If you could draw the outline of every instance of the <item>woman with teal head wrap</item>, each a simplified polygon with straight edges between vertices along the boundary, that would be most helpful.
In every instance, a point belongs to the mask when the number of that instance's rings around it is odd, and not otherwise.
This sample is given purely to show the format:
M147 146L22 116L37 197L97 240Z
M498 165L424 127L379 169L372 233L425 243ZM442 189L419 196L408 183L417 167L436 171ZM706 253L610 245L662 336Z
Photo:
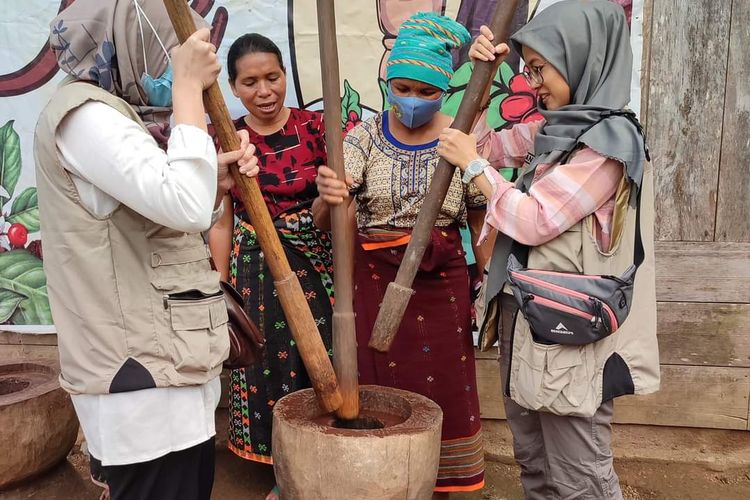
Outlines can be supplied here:
M454 175L413 287L416 292L408 307L394 344L388 353L378 353L367 345L387 283L394 279L438 162L437 139L442 129L450 125L452 119L439 111L453 71L451 51L471 40L468 31L457 22L434 13L418 13L405 21L400 28L386 67L387 99L391 107L365 121L350 131L343 142L348 182L337 179L333 171L325 167L319 169L317 180L319 197L313 206L315 221L322 227L329 228L329 205L351 203L351 213L358 230L355 265L355 303L360 383L395 387L423 394L437 402L443 410L441 462L435 492L436 498L444 498L451 492L478 490L484 485L484 467L471 326L468 272L459 230L469 219L476 228L481 227L485 201L478 189L462 183L458 172Z

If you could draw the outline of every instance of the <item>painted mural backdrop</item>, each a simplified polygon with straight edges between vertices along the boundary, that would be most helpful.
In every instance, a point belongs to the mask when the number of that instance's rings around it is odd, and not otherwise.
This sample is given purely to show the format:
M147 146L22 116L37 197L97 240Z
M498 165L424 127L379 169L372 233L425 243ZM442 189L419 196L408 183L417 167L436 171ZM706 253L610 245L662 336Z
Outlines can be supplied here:
M49 22L57 13L76 0L26 0L22 2L2 2L3 22L0 26L0 329L35 333L54 332L47 296L46 281L42 268L43 253L33 163L33 132L38 115L62 78L48 44ZM489 22L498 0L336 0L342 97L341 128L350 129L363 119L387 106L384 97L384 66L400 24L414 12L435 11L455 18L476 35L480 26ZM287 105L319 110L322 105L315 4L312 0L192 0L190 5L211 23L213 40L223 61L232 41L243 33L257 31L271 38L280 46L288 73ZM518 55L513 55L499 69L492 86L489 120L498 129L537 118L533 93L521 76ZM640 99L638 84L640 71L642 0L611 0L624 5L630 19L635 64L632 106L636 109ZM456 70L443 110L455 114L471 73L466 47L455 56ZM521 0L514 21L516 29L537 12L558 0ZM232 116L241 116L244 110L229 90L224 70L221 82Z

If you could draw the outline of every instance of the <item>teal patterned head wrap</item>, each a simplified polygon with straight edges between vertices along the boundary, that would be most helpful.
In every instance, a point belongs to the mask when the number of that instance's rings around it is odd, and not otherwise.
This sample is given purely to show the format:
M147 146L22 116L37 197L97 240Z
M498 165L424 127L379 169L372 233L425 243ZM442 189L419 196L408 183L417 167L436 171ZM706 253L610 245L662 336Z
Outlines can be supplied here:
M407 19L401 25L387 64L386 78L389 82L392 78L405 78L427 83L445 91L453 74L451 50L457 48L470 41L470 35L464 26L449 18L432 12L420 12Z

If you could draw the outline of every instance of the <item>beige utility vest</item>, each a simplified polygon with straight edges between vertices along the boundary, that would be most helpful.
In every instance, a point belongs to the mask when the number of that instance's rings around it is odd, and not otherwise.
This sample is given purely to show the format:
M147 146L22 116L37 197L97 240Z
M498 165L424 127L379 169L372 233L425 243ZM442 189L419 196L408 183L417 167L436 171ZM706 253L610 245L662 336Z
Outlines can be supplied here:
M144 127L143 123L126 102L93 85L78 82L65 85L59 89L40 115L35 134L36 177L44 248L44 267L53 319L58 333L62 387L73 394L98 394L131 391L148 388L202 384L218 376L229 350L226 307L219 291L219 274L210 268L207 248L199 234L189 234L168 228L149 220L122 204L107 217L96 217L82 205L71 177L61 164L55 141L56 130L67 114L88 101L101 101ZM97 158L96 144L92 144L91 156Z
M645 255L644 261L638 269L634 285L633 301L629 316L615 333L597 342L581 346L537 344L532 338L528 323L521 313L517 314L512 343L510 370L507 388L511 398L524 408L564 415L591 417L603 402L624 394L647 394L657 391L660 383L659 360L656 330L656 310L653 232L654 214L653 171L648 161L644 165L640 210L641 231ZM622 182L618 191L613 226L622 228L620 234L613 234L612 250L603 254L596 243L592 214L550 242L530 249L527 268L598 275L621 275L634 261L636 211L626 203L629 192L626 182Z

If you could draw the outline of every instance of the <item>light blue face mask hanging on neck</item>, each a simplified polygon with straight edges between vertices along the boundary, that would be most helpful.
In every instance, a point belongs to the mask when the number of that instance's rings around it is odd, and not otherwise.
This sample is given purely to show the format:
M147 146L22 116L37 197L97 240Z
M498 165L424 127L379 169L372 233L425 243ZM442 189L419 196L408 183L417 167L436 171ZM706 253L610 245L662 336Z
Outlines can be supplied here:
M147 95L149 105L160 107L172 107L172 91L173 75L171 63L161 76L155 79L145 72L141 79L142 86Z
M141 84L147 97L147 104L156 107L172 107L172 92L173 74L170 57L163 43L159 38L157 33L150 21L138 4L137 0L134 0L134 3L138 21L143 51L143 59L146 67L141 79ZM141 16L145 19L164 52L169 63L165 71L157 78L152 77L148 72L146 52L145 51L145 41Z

